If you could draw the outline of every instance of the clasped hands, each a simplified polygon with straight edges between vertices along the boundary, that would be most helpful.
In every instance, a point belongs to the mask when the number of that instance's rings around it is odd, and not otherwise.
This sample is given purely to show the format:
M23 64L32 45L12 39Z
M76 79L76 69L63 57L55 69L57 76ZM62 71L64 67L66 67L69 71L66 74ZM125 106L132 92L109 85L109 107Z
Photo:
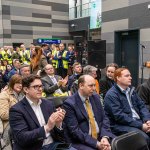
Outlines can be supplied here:
M107 138L105 137L103 137L100 142L98 142L97 146L98 150L111 150L111 147L109 142Z
M61 128L62 122L65 116L65 112L66 113L64 109L59 108L55 110L57 111L55 112L53 112L49 118L47 124L43 127L45 128L47 132L51 131L54 127L55 126L59 128Z
M147 121L143 124L142 129L144 132L149 133L150 131L150 120Z
M68 76L65 77L65 78L58 81L58 86L66 86L66 85L68 81Z

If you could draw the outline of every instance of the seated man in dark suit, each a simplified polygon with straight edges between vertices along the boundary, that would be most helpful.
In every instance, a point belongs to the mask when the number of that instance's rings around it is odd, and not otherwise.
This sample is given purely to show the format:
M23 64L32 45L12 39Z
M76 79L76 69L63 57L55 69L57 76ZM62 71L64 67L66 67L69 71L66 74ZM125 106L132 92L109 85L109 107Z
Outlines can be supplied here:
M80 63L79 62L75 62L73 65L73 73L70 77L69 75L68 82L68 90L70 90L72 85L74 81L78 80L78 79L80 76L82 72L82 67Z
M150 114L144 103L141 99L137 94L134 87L131 87L131 82L132 78L130 73L128 69L126 68L118 68L114 73L114 79L116 83L107 93L104 100L104 108L106 112L106 114L109 118L111 127L114 134L119 135L130 132L131 131L137 131L141 133L145 138L149 145L150 140L149 136L150 128Z
M66 141L71 142L73 147L79 150L110 150L111 148L110 144L109 143L109 139L113 138L114 136L111 132L109 126L109 122L107 118L106 117L100 102L99 95L94 92L95 90L95 79L90 75L84 75L80 77L78 81L78 85L79 89L78 90L74 95L70 97L65 101L63 106L66 111L66 115L64 120L65 124Z
M68 79L67 78L63 79L61 76L55 75L54 67L50 64L47 64L44 69L45 69L45 71L47 75L45 76L41 79L42 81L42 83L44 87L44 91L46 95L46 97L55 96L60 96L60 95L64 96L68 96L68 93L64 93L67 91L67 87L66 85L68 81Z
M23 79L22 84L25 95L24 99L19 102L10 109L10 117L9 115L10 121L10 125L14 139L14 143L13 148L15 150L54 150L62 145L61 141L63 138L62 122L64 118L65 114L65 111L59 107L56 111L53 104L53 103L47 100L45 100L41 99L42 95L42 88L43 88L41 80L39 76L35 75L30 75ZM66 148L67 149L70 147Z

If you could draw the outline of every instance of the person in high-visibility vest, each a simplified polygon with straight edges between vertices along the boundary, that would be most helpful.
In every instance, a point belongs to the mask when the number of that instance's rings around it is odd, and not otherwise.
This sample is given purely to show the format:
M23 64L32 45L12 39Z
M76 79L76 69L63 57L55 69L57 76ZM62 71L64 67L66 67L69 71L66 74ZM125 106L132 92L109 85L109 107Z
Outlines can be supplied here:
M65 47L63 43L62 42L59 46L59 50L55 56L54 59L56 60L56 64L57 74L63 77L63 78L66 77L68 69L68 66L69 54L67 50L65 50Z
M3 60L7 60L9 64L12 64L12 59L10 53L9 55L8 47L6 46L3 47L5 48L1 51L2 59Z
M20 45L20 54L22 58L22 63L24 64L28 64L29 66L30 62L30 51L28 50L26 50L26 48L24 44Z
M52 44L51 47L52 52L51 57L51 61L54 68L56 68L56 60L54 58L57 53L58 50L56 49L59 49L59 46L54 44Z

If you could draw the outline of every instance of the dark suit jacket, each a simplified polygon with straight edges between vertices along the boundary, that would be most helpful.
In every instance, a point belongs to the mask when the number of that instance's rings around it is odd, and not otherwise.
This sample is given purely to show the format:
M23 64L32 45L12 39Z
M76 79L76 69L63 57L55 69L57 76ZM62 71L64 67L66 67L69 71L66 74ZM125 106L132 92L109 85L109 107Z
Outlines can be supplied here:
M53 96L54 92L58 89L60 88L62 91L62 92L66 92L67 91L67 87L62 87L64 86L58 87L58 85L57 84L53 84L52 80L51 79L47 74L46 76L41 79L42 81L43 87L44 85L44 92L46 93L46 97L48 97ZM62 77L57 75L54 75L54 76L58 82L60 79L62 79Z
M46 138L45 133L44 127L41 127L35 114L33 110L25 97L24 99L13 106L10 110L10 118L9 118L11 130L14 137L14 150L41 150L42 144L43 144L43 140ZM52 102L46 100L42 100L41 107L41 109L43 113L46 124L47 122L49 117L55 110L54 111L54 106ZM59 128L54 127L54 128L50 133L55 142L57 139L62 137L63 135L63 131L58 129Z
M87 134L89 133L89 121L87 113L85 109L82 101L79 96L78 92L76 92L73 96L69 97L66 101L65 100L63 106L66 111L65 124L65 128L66 138L67 142L70 142L74 144L82 144L96 149L97 139L92 138L91 135ZM98 140L99 140L104 136L112 137L113 139L114 135L111 132L109 126L109 122L105 115L102 107L100 101L99 97L97 94L93 94L89 99L91 103L96 121L98 125L99 129Z
M74 75L69 76L68 81L68 90L71 90L72 85L74 81L78 79L80 76L81 75L77 75L73 74Z

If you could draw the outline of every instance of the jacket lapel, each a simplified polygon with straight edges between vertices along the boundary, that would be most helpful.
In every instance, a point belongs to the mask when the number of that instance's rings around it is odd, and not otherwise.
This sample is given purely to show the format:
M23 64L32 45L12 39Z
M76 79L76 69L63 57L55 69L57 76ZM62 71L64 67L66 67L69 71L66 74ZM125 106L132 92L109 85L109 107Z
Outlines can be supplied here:
M53 85L53 83L50 77L48 76L45 77L47 82L51 85Z
M29 115L35 123L39 126L40 126L40 125L36 116L33 110L28 102L26 98L25 98L21 101L24 103L24 107L26 111L27 111Z
M44 102L43 100L41 104L41 108L45 121L46 124L48 122L49 114L47 108L46 110L47 107ZM49 109L50 109L50 108L49 107Z
M79 109L86 118L88 121L88 116L82 101L79 95L78 96L78 91L76 94L76 98L75 99L77 100L77 104L79 108Z

